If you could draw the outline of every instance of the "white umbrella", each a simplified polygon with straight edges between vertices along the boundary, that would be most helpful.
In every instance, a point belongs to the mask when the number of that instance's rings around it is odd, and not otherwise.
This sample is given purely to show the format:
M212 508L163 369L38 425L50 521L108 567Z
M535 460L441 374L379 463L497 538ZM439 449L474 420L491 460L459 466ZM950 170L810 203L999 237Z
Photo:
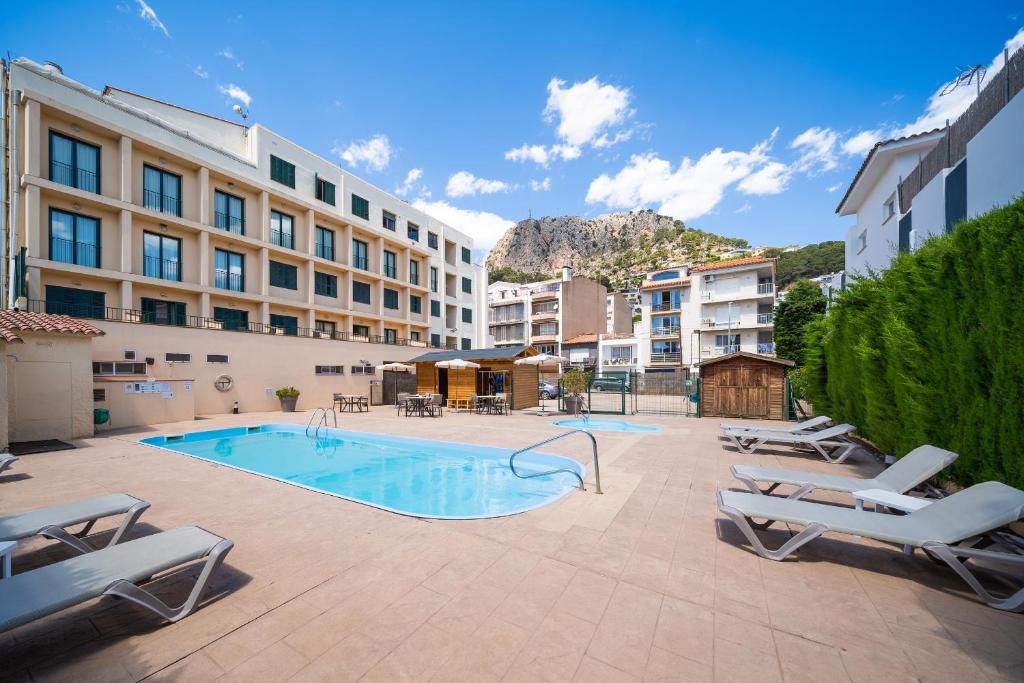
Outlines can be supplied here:
M383 371L404 372L415 373L416 369L414 365L406 365L401 363L393 362L375 366L377 370Z
M554 363L560 365L569 362L567 358L555 355L551 355L542 353L535 356L527 357L514 361L514 365L531 365L540 366ZM537 415L544 416L550 415L546 410L546 404L545 399L541 396L541 410Z
M435 367L451 369L457 369L480 368L480 365L471 361L456 358L451 360L435 362Z

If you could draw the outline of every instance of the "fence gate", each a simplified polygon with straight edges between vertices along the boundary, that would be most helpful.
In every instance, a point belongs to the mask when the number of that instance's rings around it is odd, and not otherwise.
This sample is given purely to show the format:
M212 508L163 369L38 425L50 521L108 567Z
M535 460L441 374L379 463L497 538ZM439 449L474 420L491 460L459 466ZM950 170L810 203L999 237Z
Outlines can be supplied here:
M586 403L591 414L612 414L625 415L627 411L628 378L607 375L602 377L591 377L586 394ZM559 382L558 410L565 411L565 393L561 382Z
M636 414L678 415L698 416L700 383L698 377L691 377L689 368L672 368L664 370L647 371L647 373L631 372L629 378L629 388L631 412Z

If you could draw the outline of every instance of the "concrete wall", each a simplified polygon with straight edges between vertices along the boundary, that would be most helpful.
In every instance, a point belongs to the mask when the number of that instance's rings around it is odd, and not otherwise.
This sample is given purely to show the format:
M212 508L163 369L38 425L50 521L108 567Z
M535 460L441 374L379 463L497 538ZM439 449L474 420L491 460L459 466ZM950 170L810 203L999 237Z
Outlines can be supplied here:
M612 293L611 316L610 326L606 331L611 334L628 334L632 332L632 310L623 293Z
M8 389L7 366L7 354L10 347L4 340L0 339L0 397L4 399L4 404L0 409L0 452L6 452L9 444L9 417L10 407L12 403L11 396Z
M974 217L1008 203L1024 192L1024 173L1020 168L1024 160L1024 96L1018 93L967 145L967 218ZM917 201L915 197L914 208L916 213Z
M95 408L106 408L110 410L111 420L107 423L96 427L97 431L144 425L148 425L192 420L195 416L195 384L193 380L170 380L155 378L157 383L167 386L170 391L166 393L130 392L126 391L126 385L137 384L140 380L115 377L100 377L95 380L94 389L104 391L104 399L95 401Z
M920 244L931 235L940 235L945 233L945 178L949 171L943 170L924 187L914 198L912 208L912 227L914 235L914 243L910 245L912 249Z
M560 321L559 332L563 341L581 334L598 334L603 332L607 325L607 290L602 284L584 277L575 277L570 281L562 283L562 295L559 313Z
M280 387L290 385L300 389L299 409L331 405L334 392L369 394L370 379L381 379L381 374L352 376L350 368L364 360L374 365L394 361L403 362L426 352L423 348L212 330L98 321L93 322L108 334L94 340L93 355L97 361L122 360L126 350L135 351L137 359L154 358L149 375L163 379L192 379L196 414L229 413L235 400L243 412L279 409L279 402L273 392ZM343 365L345 374L339 376L314 374L316 365ZM167 352L193 354L191 363L167 363L164 359ZM213 381L220 375L229 375L235 382L228 392L217 391ZM227 354L229 363L207 363L207 354Z

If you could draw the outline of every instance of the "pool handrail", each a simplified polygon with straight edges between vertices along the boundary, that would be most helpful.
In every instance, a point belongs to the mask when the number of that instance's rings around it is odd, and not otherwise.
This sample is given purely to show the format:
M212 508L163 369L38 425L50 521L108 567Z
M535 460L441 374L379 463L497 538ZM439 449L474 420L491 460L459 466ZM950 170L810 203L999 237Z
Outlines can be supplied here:
M320 415L320 420L316 425L314 432L314 438L319 438L319 431L322 426L325 430L328 428L327 417L329 412L333 417L333 422L335 430L338 426L337 419L337 414L333 407L327 408L319 407L315 409L308 422L305 431L307 437L315 419Z
M596 439L590 432L582 429L573 429L548 438L516 451L512 453L509 459L509 467L515 476L525 479L559 473L566 473L571 474L579 480L579 490L586 491L583 479L578 472L566 468L562 468L531 474L521 474L515 469L514 460L516 456L547 444L577 433L585 434L591 440L595 480L595 493L602 495L597 444Z

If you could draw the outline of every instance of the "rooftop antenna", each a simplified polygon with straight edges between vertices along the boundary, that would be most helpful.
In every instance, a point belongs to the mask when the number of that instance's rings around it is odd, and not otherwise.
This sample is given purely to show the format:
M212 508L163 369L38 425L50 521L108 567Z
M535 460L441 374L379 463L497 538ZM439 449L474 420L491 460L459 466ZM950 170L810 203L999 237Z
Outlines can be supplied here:
M980 93L981 85L985 77L987 71L984 66L979 64L974 66L964 67L957 67L958 75L954 80L944 86L940 92L940 96L948 95L961 86L966 86L974 82L976 86L976 94Z
M243 135L247 135L247 131L248 131L246 123L249 114L248 110L244 108L239 104L235 103L232 107L233 112L237 115L241 117L242 121L243 129Z

